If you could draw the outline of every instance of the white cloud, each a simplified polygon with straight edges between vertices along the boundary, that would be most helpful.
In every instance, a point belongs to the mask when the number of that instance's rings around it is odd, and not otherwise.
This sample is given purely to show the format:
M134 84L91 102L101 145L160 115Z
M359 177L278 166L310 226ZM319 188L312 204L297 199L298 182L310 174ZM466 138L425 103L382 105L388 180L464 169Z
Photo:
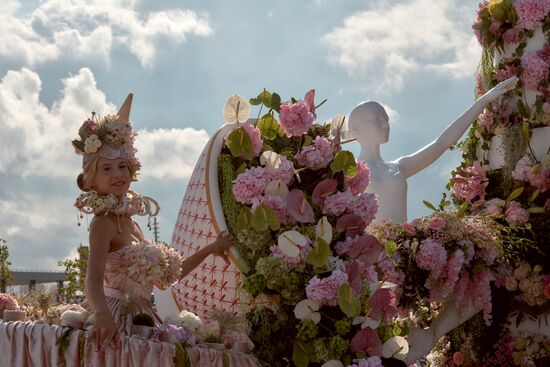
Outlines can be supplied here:
M422 71L433 71L453 77L472 76L479 59L480 49L471 33L471 20L475 10L474 4L465 4L460 0L437 1L427 0L408 0L401 2L378 1L367 10L358 12L344 20L344 24L323 37L323 42L330 48L330 61L346 70L351 75L365 81L379 91L390 92L400 90L403 86L407 77Z
M111 50L115 46L128 47L144 67L152 67L159 50L163 48L163 43L176 44L184 42L189 35L208 36L213 32L208 20L208 15L188 10L177 9L140 14L133 9L135 1L95 1L75 0L69 1L49 0L42 3L29 15L15 15L19 5L12 1L1 6L0 21L0 57L30 67L53 60L65 59L84 60L89 64L94 62L108 65Z

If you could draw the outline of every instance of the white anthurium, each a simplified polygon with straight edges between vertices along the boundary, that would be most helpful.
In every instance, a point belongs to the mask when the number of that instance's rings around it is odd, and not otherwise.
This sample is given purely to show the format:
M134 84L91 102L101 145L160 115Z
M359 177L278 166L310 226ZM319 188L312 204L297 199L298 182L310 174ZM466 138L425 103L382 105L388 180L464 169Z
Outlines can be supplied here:
M409 345L407 341L404 337L400 336L394 336L385 342L382 347L382 354L384 358L395 358L400 360L405 361L409 350Z
M387 288L395 292L398 286L394 283L386 281L381 281L383 282L373 282L369 284L369 290L371 294L375 292L376 290L381 289Z
M223 114L225 122L231 124L238 123L242 123L246 122L249 116L250 110L250 106L247 100L243 97L239 95L235 94L228 98L224 106Z
M281 163L281 159L280 155L275 152L271 151L264 151L260 157L260 163L265 166L267 172L271 173L275 173L280 169Z
M304 320L308 319L313 321L316 324L320 323L321 315L318 311L320 306L316 301L305 299L296 304L294 311L295 317L300 320Z
M328 244L330 244L332 240L332 227L326 216L323 216L319 221L315 228L316 236L317 238L321 238L322 239Z
M367 327L372 328L370 329L376 330L379 326L381 322L381 320L375 320L368 317L360 316L356 316L352 321L352 325L357 325L361 324L361 329L365 329Z
M326 362L320 367L344 367L344 365L341 361L335 360L330 360Z
M266 196L274 196L272 197L278 196L282 199L285 200L289 192L288 188L285 183L281 180L274 180L272 181L266 185L265 190L264 192Z
M347 123L344 115L340 114L338 114L332 119L331 124L331 132L334 137L339 128L340 132L343 136L343 133L347 131Z
M279 235L278 242L278 246L284 254L290 257L298 257L300 254L300 247L305 247L308 243L308 238L300 233L296 231L287 231Z

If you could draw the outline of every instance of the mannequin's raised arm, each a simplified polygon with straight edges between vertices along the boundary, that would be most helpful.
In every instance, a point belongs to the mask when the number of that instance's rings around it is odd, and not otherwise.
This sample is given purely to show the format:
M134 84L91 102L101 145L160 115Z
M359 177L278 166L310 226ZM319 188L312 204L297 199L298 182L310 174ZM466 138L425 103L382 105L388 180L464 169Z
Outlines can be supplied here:
M445 129L441 135L436 140L413 154L399 158L396 162L398 163L401 171L407 177L411 176L415 174L428 166L438 158L449 148L458 141L468 128L482 111L486 105L494 101L507 92L515 88L518 78L512 77L500 83L480 97L471 107Z

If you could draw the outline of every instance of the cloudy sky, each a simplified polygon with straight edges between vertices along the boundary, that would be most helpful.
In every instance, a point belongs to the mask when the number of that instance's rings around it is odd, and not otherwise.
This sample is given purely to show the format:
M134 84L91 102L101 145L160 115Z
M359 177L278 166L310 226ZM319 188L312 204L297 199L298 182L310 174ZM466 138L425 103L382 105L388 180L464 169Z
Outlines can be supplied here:
M75 183L81 162L69 144L89 112L113 113L130 91L135 94L131 120L140 134L137 145L143 166L140 181L133 188L157 199L163 208L159 217L161 240L170 241L177 214L191 171L205 143L222 123L222 107L228 95L235 93L251 98L264 88L278 92L284 98L301 98L306 91L315 87L318 101L329 99L318 112L318 120L328 120L338 113L348 114L360 100L377 100L387 106L391 121L390 142L381 149L386 161L411 153L430 142L473 102L474 73L481 53L470 30L478 1L448 0L301 0L257 1L105 0L1 0L0 5L0 237L8 240L13 268L56 269L57 261L73 255L79 243L87 243L86 221L78 228L73 203L79 192ZM409 219L429 213L422 199L438 203L451 170L460 161L458 152L447 152L434 164L409 180ZM357 154L360 147L351 143L348 148Z

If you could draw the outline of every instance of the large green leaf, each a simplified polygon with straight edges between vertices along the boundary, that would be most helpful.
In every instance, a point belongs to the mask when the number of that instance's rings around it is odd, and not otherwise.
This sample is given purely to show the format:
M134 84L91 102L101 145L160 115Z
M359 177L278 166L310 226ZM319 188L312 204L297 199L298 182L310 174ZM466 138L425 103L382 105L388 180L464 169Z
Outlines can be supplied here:
M352 153L348 151L340 151L334 158L330 165L332 172L335 173L343 171L346 176L352 178L357 174L357 168L355 159Z
M240 157L248 160L253 157L253 147L252 142L247 132L246 132L243 127L236 129L230 133L227 140L227 144L231 152L234 157Z
M434 205L429 202L429 201L424 200L422 201L425 206L434 211L438 211L437 210Z
M317 267L321 267L325 265L328 260L330 256L330 250L329 245L326 241L319 237L316 242L312 251L308 255L306 259L308 263Z
M385 251L387 255L387 256L391 257L396 253L397 249L397 244L393 241L387 241L385 245L384 246Z
M249 101L251 105L258 105L262 104L266 105L266 102L268 105L271 101L272 96L271 92L264 90L255 98L251 98Z
M308 366L310 361L309 354L306 348L305 344L300 341L296 340L294 343L293 350L292 359L296 367L306 367Z
M274 117L272 113L268 113L261 117L258 123L258 126L262 136L269 140L273 140L278 136L280 128L280 124L278 122Z
M247 207L242 207L239 213L239 214L238 218L239 222L243 223L247 226L251 224L252 216L251 210Z
M506 200L507 201L509 202L515 199L521 195L524 190L524 187L521 187L515 190L510 194Z
M280 222L276 214L272 208L264 204L260 204L256 209L252 215L251 222L254 228L259 231L264 231L270 228L276 232L280 227Z
M338 303L340 308L348 317L353 318L357 316L361 313L361 304L360 300L353 295L352 288L349 283L343 283L338 289Z

